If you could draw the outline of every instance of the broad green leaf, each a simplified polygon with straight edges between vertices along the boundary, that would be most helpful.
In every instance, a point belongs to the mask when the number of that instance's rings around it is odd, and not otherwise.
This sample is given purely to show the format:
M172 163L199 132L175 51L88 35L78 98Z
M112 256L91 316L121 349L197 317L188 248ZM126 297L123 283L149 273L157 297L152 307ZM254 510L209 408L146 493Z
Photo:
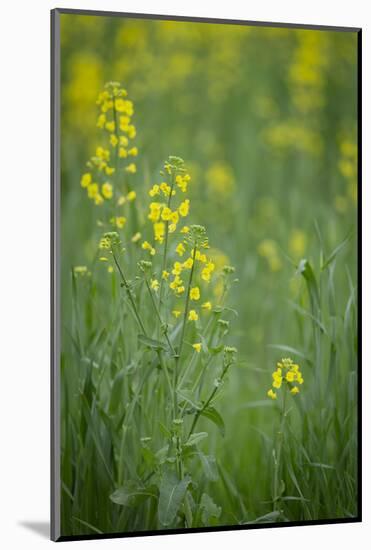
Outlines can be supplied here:
M205 474L207 478L211 481L216 481L219 477L216 460L214 456L210 455L206 455L200 452L197 454L200 460Z
M168 351L168 347L162 342L148 337L142 334L138 334L138 341L143 344L147 347L157 350Z
M188 486L191 480L188 476L182 480L179 480L174 472L166 470L163 475L160 486L159 502L158 507L158 515L160 523L165 526L168 526L172 524L182 503L187 491Z
M208 437L208 433L206 432L200 432L196 433L192 433L185 445L188 446L192 446L197 444L201 441L207 437Z
M128 507L133 507L137 506L142 502L148 498L157 498L157 490L155 486L148 487L144 487L140 486L137 482L129 480L120 488L110 495L110 500L116 504Z
M207 494L203 492L200 503L201 513L201 518L204 526L207 526L213 524L215 520L219 518L222 510L221 507L217 506L211 497Z
M208 407L207 409L203 410L201 414L210 420L215 424L216 424L220 431L222 436L224 437L225 433L225 425L223 419L217 410L213 407Z

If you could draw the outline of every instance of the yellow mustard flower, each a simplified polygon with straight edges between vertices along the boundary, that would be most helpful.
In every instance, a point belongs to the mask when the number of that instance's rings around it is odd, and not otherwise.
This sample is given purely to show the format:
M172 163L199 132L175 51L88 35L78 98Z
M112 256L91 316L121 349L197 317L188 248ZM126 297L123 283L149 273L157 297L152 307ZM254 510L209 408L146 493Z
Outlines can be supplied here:
M107 182L103 184L102 187L101 191L104 198L108 199L112 198L113 194L113 189L112 185L108 182Z
M125 169L126 172L134 174L137 171L136 166L134 163L130 163Z
M145 250L149 251L151 255L155 255L155 250L152 246L148 241L144 241L142 244L142 249Z
M192 287L190 291L190 299L196 301L200 299L200 291L199 287Z
M118 137L114 134L111 134L110 137L110 142L113 147L116 147L119 141Z
M127 198L128 201L133 201L135 200L137 195L136 196L136 192L132 190L132 191L129 192L126 198Z
M105 171L106 175L110 176L111 175L115 172L115 168L107 166L106 165Z
M180 316L181 312L180 310L173 310L172 313L174 317L178 318Z
M183 217L186 217L188 214L189 213L190 201L189 199L184 200L179 206L178 210L179 214Z
M155 197L153 196L160 194L160 186L158 184L154 184L152 188L148 192L151 197Z
M168 271L164 270L162 272L162 277L164 280L168 280L170 273Z
M172 212L170 208L168 207L164 207L161 214L161 218L165 221L169 221L171 218Z
M269 389L267 393L267 396L274 400L277 399L277 394L271 389Z
M165 226L164 222L155 222L153 226L154 232L154 237L156 241L160 242L160 244L164 241L165 231Z
M119 157L122 158L126 158L127 156L127 150L123 147L119 147Z
M196 343L192 345L192 346L198 354L199 352L200 354L202 347L202 343Z
M183 256L185 252L185 250L186 250L184 245L182 244L184 243L179 243L176 248L176 251L179 256Z
M193 265L193 259L194 258L190 257L183 263L183 268L187 269L191 269Z
M208 302L204 302L201 307L203 308L201 309L207 310L211 310L212 305L210 301L206 301Z
M88 186L92 181L92 177L91 173L86 173L82 175L81 180L81 185L83 188L87 188Z
M125 226L126 222L127 221L125 217L121 216L117 217L116 218L116 226L121 229L122 228Z
M197 321L198 319L198 315L196 311L192 309L192 310L189 311L188 320L191 321Z
M152 279L150 283L151 288L157 292L160 286L160 285L157 279Z
M138 148L136 147L131 147L133 148L129 149L128 154L131 156L137 156L138 154Z
M115 122L113 121L108 121L110 122L106 122L105 126L106 130L108 130L110 132L114 132L115 130Z
M189 233L190 230L188 226L184 226L180 231L180 233L186 234Z

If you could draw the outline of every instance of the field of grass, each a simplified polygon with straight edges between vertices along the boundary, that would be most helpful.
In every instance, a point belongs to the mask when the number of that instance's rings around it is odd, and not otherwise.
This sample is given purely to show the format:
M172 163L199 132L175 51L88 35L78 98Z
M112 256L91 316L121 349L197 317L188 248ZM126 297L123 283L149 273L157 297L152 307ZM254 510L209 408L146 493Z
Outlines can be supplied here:
M209 526L351 518L357 513L357 33L65 15L61 15L62 106L61 251L62 352L61 357L61 514L63 535L142 531Z

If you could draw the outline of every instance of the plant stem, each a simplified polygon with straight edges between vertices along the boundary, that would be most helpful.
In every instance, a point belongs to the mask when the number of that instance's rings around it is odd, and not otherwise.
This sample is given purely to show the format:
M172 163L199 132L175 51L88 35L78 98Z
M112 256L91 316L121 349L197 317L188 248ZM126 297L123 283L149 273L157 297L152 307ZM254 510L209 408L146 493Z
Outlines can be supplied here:
M197 411L190 429L187 440L188 440L194 431L199 418L202 414L207 408L215 396L220 386L221 385L217 385L211 392L209 397L206 401L201 409ZM224 366L222 373L220 377L220 381L221 383L232 363L228 363L228 364Z
M280 483L281 461L282 450L284 439L284 434L285 424L287 413L286 408L287 386L285 382L283 390L283 400L280 418L280 422L279 429L277 433L277 451L274 457L274 467L273 490L273 511L279 511L280 494L279 481Z
M126 279L122 269L118 261L114 251L113 247L111 247L111 251L117 268L128 295L131 304L133 309L134 314L139 325L144 335L148 337L148 336L143 323L140 316L137 308L135 302L133 295Z

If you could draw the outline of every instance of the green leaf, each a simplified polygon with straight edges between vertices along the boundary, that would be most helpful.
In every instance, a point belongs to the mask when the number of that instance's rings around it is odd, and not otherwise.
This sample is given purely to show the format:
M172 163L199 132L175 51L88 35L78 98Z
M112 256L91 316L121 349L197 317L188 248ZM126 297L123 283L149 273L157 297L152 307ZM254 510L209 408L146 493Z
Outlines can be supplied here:
M210 420L215 424L216 424L219 429L222 436L224 437L225 435L225 425L223 419L217 410L213 407L208 407L207 409L203 410L201 414Z
M202 409L200 404L199 404L195 398L195 394L191 390L185 389L180 389L176 391L178 392L177 393L181 399L183 399L193 407L198 410Z
M210 455L206 455L200 452L197 454L200 460L205 474L207 478L211 481L216 481L219 477L219 475L216 460L214 456Z
M138 334L138 342L142 344L149 348L157 350L168 351L168 347L162 342L148 337L142 334Z
M124 371L120 370L116 375L113 381L112 387L111 389L109 407L108 411L110 415L114 414L117 410L122 399L123 393Z
M273 511L257 518L252 521L244 523L248 525L250 524L261 523L268 523L273 522L279 518L282 512L278 511Z
M333 261L340 252L347 244L353 234L353 230L351 230L345 238L333 251L327 259L326 259L321 267L321 270L325 270Z
M303 276L306 281L311 300L312 308L315 303L319 308L320 301L319 296L319 292L317 282L315 277L314 272L308 260L303 258L299 263L298 267L297 272Z
M118 489L110 495L110 500L116 504L128 507L134 507L139 505L140 503L149 498L157 498L157 488L154 486L147 487L143 487L134 481L128 480L125 485Z
M207 437L208 437L208 433L206 432L200 432L196 433L192 433L185 445L188 446L192 446L197 444L201 441Z
M182 480L179 480L174 472L166 470L163 475L160 486L159 502L158 507L158 515L160 523L165 526L168 526L172 524L186 494L188 486L191 480L188 476Z
M211 497L207 493L203 493L201 498L200 505L201 510L202 510L201 514L201 518L204 526L209 526L215 522L212 520L217 520L220 516L222 510L221 507L217 506Z

